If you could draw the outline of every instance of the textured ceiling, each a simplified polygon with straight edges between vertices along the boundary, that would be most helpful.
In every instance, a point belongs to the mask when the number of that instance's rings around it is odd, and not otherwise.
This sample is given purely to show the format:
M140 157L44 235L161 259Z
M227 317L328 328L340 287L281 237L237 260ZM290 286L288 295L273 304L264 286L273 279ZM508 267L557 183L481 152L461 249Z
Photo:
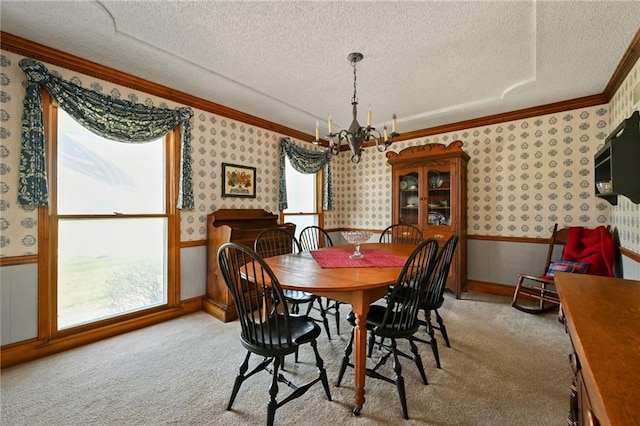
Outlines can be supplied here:
M350 126L353 71L346 57L352 51L364 53L364 60L357 65L359 120L364 125L367 107L371 104L374 126L388 124L394 111L398 116L399 133L602 93L639 27L640 2L594 1L480 1L367 2L293 1L1 1L1 30L172 88L312 135L318 119L324 129L330 112L338 129Z

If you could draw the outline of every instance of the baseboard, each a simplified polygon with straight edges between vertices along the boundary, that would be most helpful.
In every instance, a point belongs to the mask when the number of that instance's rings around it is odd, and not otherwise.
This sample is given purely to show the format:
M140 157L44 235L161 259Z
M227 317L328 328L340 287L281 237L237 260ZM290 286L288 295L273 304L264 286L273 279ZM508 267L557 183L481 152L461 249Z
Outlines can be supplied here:
M504 296L512 297L514 292L515 286L503 284L488 282L467 279L467 291L475 291L479 292Z
M1 348L0 368L4 368L64 351L70 349L142 328L202 310L203 295L194 298L182 301L179 306L166 309L119 323L114 324L56 339L47 340L31 339L6 345Z

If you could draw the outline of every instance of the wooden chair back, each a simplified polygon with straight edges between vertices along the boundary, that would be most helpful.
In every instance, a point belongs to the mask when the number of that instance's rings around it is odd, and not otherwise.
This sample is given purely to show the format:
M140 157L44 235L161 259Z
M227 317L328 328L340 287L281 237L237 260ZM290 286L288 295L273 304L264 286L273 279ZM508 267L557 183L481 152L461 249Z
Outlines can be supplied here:
M568 241L569 231L569 227L558 229L558 225L556 222L553 229L552 234L549 240L549 245L545 263L541 276L546 275L550 265L554 259L561 259L563 255L566 245ZM559 254L558 255L558 250L561 250Z

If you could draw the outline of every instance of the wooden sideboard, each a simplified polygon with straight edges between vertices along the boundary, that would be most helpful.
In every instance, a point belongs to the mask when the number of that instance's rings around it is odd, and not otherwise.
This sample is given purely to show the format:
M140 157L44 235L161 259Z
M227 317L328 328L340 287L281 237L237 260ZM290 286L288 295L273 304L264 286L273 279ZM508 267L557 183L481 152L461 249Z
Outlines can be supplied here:
M561 317L564 321L571 339L574 351L571 355L571 363L575 376L575 384L571 404L570 420L579 425L636 425L640 423L640 281L567 273L556 273L555 280L561 303Z
M207 216L207 286L206 293L203 303L203 309L208 313L224 322L228 322L237 319L237 312L232 297L227 288L223 278L219 271L217 257L218 247L227 242L234 242L252 248L256 237L259 233L268 228L283 227L291 232L295 232L295 224L278 225L278 216L262 209L220 209Z

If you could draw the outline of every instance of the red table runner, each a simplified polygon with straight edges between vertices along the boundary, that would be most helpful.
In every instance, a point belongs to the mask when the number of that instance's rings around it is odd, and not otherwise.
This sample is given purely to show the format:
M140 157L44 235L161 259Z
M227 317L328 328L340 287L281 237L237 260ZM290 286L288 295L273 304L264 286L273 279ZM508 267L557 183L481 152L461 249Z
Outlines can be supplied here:
M350 259L349 256L353 254L353 250L319 250L310 252L313 257L322 268L345 268L368 267L399 267L404 266L405 260L382 250L370 249L361 249L361 253L365 256L360 259Z

